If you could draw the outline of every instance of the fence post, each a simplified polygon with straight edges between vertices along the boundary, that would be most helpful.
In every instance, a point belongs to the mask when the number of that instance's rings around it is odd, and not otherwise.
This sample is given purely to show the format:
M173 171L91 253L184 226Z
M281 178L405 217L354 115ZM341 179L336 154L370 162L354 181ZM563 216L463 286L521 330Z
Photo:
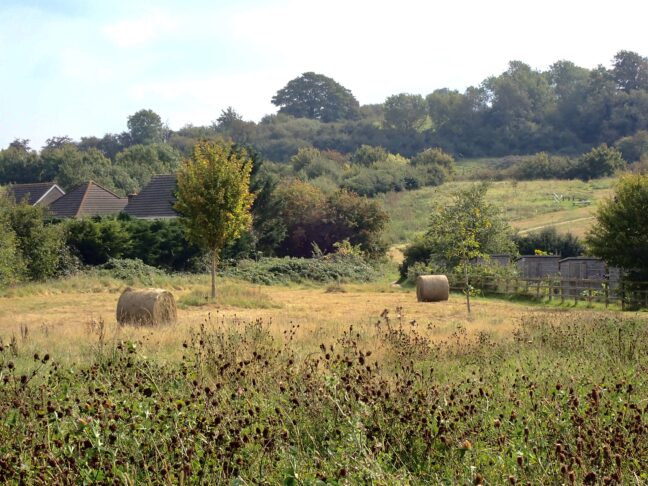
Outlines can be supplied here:
M591 307L592 305L592 290L590 287L588 290L588 307Z
M507 277L505 280L505 295L508 296L509 292L509 280Z
M536 300L539 300L540 288L540 284L541 280L539 278L536 283Z
M553 290L553 280L550 280L548 283L548 293L549 293L548 297L548 301L551 302L552 302Z
M609 304L609 283L605 281L604 286L605 304L606 309L608 308Z
M621 306L622 311L626 310L625 309L625 285L623 280L621 280L620 285Z
M563 282L561 279L560 288L560 303L561 305L564 304L564 287Z

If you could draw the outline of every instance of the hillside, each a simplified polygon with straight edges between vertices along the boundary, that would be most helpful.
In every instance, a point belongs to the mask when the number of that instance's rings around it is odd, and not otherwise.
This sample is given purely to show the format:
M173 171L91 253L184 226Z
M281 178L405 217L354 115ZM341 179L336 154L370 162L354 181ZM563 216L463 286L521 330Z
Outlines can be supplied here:
M616 178L605 178L587 182L572 180L502 181L493 183L488 193L488 198L501 207L512 226L522 232L537 230L547 226L555 226L558 231L564 232L568 231L582 237L591 225L597 204L611 193ZM390 244L402 243L425 230L430 209L435 201L448 199L455 189L474 183L466 181L459 181L408 192L389 193L379 197L390 216L391 220L385 236Z

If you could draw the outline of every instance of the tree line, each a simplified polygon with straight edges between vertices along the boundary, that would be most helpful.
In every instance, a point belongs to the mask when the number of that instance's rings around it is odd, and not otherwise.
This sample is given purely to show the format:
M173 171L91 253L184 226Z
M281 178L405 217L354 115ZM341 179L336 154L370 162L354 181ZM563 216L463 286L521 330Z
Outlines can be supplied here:
M572 157L604 144L618 148L627 162L636 162L648 154L648 59L637 53L621 50L615 56L609 68L602 66L589 70L568 61L558 61L542 72L522 62L512 60L507 70L461 92L443 88L426 95L403 93L390 96L381 104L361 106L350 90L323 74L305 73L290 81L271 99L279 110L257 122L247 121L232 107L227 108L208 126L188 125L176 131L169 129L153 110L141 110L127 118L127 130L122 133L83 137L77 142L66 136L52 136L40 150L34 150L27 139L16 139L0 153L0 184L56 180L66 188L91 178L121 194L136 193L152 174L175 171L183 157L189 156L194 145L201 140L229 140L254 147L265 160L286 164L303 149L315 149L328 154L337 152L353 162L353 155L364 146L381 147L388 153L411 159L433 146L457 158L545 153ZM377 177L365 171L356 178L365 180ZM395 186L406 184L407 176L401 174Z

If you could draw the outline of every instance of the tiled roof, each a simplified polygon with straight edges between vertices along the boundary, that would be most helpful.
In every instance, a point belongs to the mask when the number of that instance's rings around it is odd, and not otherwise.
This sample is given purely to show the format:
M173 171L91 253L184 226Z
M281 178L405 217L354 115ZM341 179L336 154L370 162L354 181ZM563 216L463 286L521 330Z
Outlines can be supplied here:
M50 205L50 211L53 216L58 217L77 217L75 218L98 216L110 215L118 213L122 211L128 202L126 198L121 198L115 194L92 181L89 181L78 186Z
M176 189L176 176L172 174L170 175L158 175L154 176L138 195L132 197L125 208L124 212L135 218L151 219L162 218L170 218L179 216L173 208L176 201L174 193Z
M47 198L48 202L50 202L65 194L54 182L46 182L42 183L36 183L16 184L9 186L9 192L18 204L25 201L30 205L34 205L42 200L46 194L51 191L51 193Z

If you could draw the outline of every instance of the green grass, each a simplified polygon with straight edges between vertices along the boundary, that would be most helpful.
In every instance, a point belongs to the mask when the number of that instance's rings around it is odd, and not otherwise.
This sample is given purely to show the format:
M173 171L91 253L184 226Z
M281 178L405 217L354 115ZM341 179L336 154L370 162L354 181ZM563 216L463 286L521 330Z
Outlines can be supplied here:
M259 286L252 286L246 283L229 281L226 283L217 285L217 293L216 304L223 306L230 306L247 309L258 309L281 308L267 293L263 292ZM206 306L214 302L211 302L209 289L207 287L199 289L195 289L181 296L178 301L179 306L184 308Z
M521 230L590 217L597 203L609 195L616 179L606 178L588 182L559 180L541 181L504 181L494 182L488 192L487 199L501 207L507 219L517 228ZM431 187L413 191L386 194L380 197L391 220L384 236L390 245L409 241L416 235L425 231L433 203L437 201L442 203L450 198L453 192L472 183L467 181L458 181L444 184L438 187ZM572 227L568 224L555 227L561 231L567 231ZM590 205L584 206L576 202L590 200ZM556 202L554 194L563 196L561 201ZM584 221L589 225L592 221Z

